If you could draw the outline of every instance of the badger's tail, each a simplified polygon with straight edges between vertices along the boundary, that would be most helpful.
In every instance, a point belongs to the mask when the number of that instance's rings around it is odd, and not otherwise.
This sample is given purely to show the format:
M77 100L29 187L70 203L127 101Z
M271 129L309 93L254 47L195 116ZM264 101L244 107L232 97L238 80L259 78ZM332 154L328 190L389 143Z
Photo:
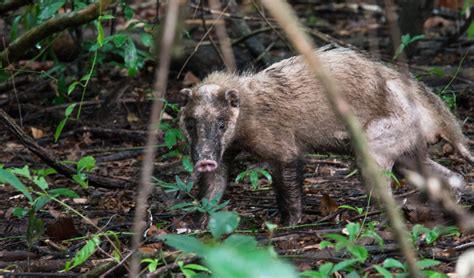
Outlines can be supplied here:
M439 96L435 94L424 85L420 84L423 97L425 107L433 112L434 121L437 123L439 136L445 140L453 146L463 158L467 160L472 165L474 165L474 157L469 150L468 138L463 133L460 124Z

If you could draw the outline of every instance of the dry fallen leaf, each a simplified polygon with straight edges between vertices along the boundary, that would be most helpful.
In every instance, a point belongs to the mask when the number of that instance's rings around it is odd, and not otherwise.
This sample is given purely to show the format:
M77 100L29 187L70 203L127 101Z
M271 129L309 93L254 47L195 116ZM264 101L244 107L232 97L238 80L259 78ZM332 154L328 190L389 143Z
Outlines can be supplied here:
M60 217L58 218L52 222L47 224L47 228L45 234L49 236L51 239L58 240L64 240L72 238L76 236L77 236L78 232L74 225L73 219L70 217Z
M34 139L38 139L44 137L44 131L40 129L33 127L31 127L31 132Z
M127 119L128 123L132 124L133 123L139 122L139 118L134 114L135 113L129 112L127 116Z
M324 193L321 199L320 206L321 215L324 216L326 216L334 212L338 209L338 206L336 202L326 193Z

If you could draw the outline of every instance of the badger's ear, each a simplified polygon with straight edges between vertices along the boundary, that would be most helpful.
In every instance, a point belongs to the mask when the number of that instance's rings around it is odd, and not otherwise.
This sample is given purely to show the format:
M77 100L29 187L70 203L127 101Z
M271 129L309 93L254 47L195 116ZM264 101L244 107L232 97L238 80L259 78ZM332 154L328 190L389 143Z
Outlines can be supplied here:
M230 89L225 92L225 98L229 105L233 107L239 107L240 105L240 98L239 93L237 90L233 89Z
M179 92L183 97L185 101L185 104L187 104L189 100L192 96L192 90L188 88L185 88L179 91Z

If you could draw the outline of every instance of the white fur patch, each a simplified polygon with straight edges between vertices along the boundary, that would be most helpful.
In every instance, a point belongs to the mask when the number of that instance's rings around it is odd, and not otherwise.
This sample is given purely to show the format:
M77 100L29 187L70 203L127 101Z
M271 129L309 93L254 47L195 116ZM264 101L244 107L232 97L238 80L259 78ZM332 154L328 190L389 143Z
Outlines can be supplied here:
M220 87L219 85L213 84L202 85L198 90L198 93L201 94L209 95L210 94L215 94L219 91Z

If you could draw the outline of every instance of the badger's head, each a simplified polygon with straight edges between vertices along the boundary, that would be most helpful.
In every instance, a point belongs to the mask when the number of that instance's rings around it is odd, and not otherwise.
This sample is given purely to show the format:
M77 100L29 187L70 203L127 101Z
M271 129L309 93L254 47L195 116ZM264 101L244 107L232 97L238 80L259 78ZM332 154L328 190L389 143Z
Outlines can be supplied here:
M192 89L184 89L180 91L186 97L186 105L181 109L179 120L180 128L188 140L190 145L192 158L196 171L201 172L210 172L215 170L221 162L225 150L231 144L235 137L236 127L240 109L240 100L238 90L226 88L222 86L214 84L201 84Z

